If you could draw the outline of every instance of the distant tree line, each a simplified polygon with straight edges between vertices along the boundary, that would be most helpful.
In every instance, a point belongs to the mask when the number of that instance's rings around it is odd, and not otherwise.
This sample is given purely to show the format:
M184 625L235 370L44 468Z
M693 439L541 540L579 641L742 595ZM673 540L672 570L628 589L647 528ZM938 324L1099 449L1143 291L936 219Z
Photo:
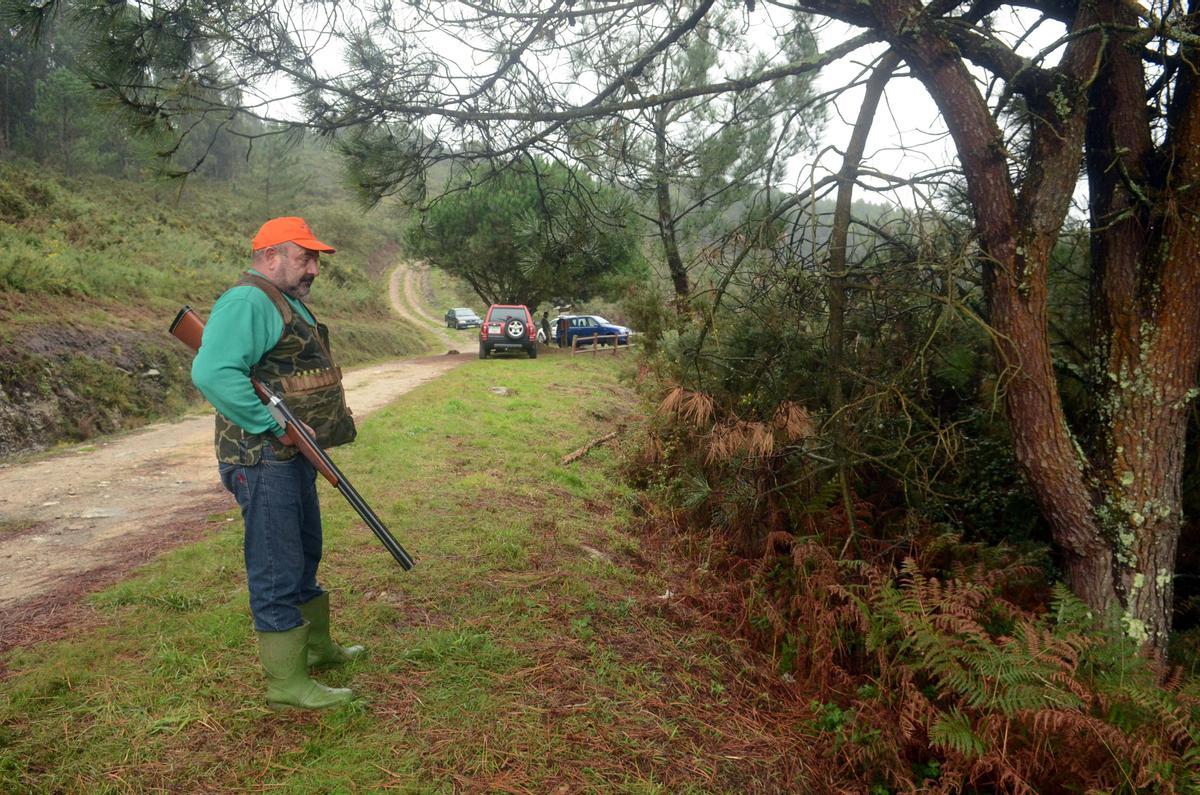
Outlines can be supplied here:
M282 155L272 126L236 110L182 113L168 127L149 124L145 116L115 96L95 90L100 86L87 59L87 39L78 17L64 12L44 28L36 44L6 24L0 37L0 157L29 159L73 175L97 173L113 176L131 176L150 170L172 173L194 173L227 181L250 173L253 168L249 154L256 149ZM268 180L277 170L267 169L264 175ZM179 138L184 129L190 134Z

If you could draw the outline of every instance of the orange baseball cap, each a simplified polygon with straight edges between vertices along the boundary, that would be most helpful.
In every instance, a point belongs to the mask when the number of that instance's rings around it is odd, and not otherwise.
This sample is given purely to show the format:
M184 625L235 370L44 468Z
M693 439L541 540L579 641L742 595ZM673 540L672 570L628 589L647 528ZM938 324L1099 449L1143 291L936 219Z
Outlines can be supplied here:
M286 242L293 242L306 249L333 254L336 249L316 239L314 235L304 219L297 217L278 217L267 221L260 228L252 240L252 250L258 250Z

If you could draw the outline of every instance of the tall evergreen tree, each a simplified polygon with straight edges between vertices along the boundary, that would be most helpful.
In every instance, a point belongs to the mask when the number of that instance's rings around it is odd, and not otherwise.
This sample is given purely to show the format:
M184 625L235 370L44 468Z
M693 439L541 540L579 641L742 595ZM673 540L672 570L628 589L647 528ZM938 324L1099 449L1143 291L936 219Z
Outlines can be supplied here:
M535 307L550 300L573 301L594 296L616 277L635 271L641 263L625 204L613 191L602 188L560 166L535 163L531 166L495 171L479 168L431 204L407 236L412 253L466 281L485 303L515 303Z

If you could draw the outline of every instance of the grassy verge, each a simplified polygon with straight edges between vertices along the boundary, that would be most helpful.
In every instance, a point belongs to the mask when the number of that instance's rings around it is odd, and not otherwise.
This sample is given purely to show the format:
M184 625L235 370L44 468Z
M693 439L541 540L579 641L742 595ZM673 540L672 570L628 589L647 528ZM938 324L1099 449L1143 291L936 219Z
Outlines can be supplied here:
M323 583L333 591L335 636L369 644L369 658L323 678L332 685L351 685L366 697L358 706L329 713L272 713L264 707L240 560L240 530L233 514L195 519L213 527L205 541L170 554L122 584L93 596L94 619L69 640L11 651L0 697L0 791L42 792L221 791L353 792L386 789L415 792L497 791L737 792L800 786L796 765L804 739L791 726L767 725L773 687L738 644L722 637L704 616L692 614L626 531L635 502L616 477L616 452L603 445L568 466L560 458L616 426L633 401L618 383L613 359L586 360L557 356L471 363L407 395L363 424L358 443L338 453L338 462L419 562L414 572L403 574L337 496L324 489L327 535Z
M431 267L429 271L429 285L433 300L434 308L443 311L448 308L462 306L472 308L481 316L487 308L480 299L463 280L451 276L439 268Z
M463 280L454 277L435 267L430 267L428 280L430 308L439 318L448 309L454 307L471 307L481 318L486 315L487 307ZM471 353L478 350L479 328L455 329L446 328L445 333L453 342L456 349L465 353Z

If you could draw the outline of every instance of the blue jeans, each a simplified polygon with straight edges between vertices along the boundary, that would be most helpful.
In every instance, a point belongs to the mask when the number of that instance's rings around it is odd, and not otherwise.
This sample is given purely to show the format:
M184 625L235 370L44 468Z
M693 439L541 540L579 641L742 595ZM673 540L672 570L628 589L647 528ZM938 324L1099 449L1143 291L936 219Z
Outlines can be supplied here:
M263 632L286 631L302 625L299 605L325 593L317 584L316 575L322 552L322 531L315 470L303 456L298 455L286 461L276 460L269 446L264 446L261 463L253 466L220 463L221 482L235 497L241 509L245 527L244 554L251 608L256 630Z

